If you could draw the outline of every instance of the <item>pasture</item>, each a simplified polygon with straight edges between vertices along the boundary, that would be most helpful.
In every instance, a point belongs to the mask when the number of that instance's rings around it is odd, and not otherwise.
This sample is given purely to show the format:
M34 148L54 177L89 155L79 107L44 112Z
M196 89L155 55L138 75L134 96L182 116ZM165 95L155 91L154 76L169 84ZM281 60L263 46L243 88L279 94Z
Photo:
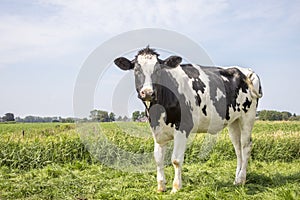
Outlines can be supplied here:
M87 139L95 139L97 148L94 152L98 154L97 158L87 150L86 139L79 134L75 124L48 123L30 124L0 124L0 199L110 199L300 199L300 122L265 122L257 121L254 127L253 134L253 150L249 164L246 185L242 186L234 186L233 184L236 162L235 154L226 129L216 137L208 137L204 134L197 134L186 150L185 160L183 168L183 190L171 196L170 192L172 187L173 167L170 162L166 162L167 192L158 194L156 190L156 170L141 173L136 173L129 169L125 170L116 169L118 164L110 159L120 158L121 162L126 162L124 151L111 148L100 137ZM102 137L105 136L109 142L121 149L135 154L152 153L153 149L153 140L146 123L104 123L100 124L90 123L91 132L96 129L101 128ZM137 160L133 160L132 164L127 167L143 164ZM155 169L154 159L149 169ZM99 162L98 158L106 162Z

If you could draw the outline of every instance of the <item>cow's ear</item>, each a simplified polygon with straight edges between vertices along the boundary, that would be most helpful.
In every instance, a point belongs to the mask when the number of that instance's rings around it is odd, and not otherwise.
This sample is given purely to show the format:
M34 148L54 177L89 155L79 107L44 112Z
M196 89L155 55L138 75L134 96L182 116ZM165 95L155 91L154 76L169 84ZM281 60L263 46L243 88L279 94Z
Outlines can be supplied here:
M169 67L174 68L178 66L182 61L182 58L178 56L171 56L169 57L163 61L163 64Z
M114 61L114 62L120 69L125 70L129 70L134 68L134 64L131 61L124 57L118 57L120 58L116 58Z

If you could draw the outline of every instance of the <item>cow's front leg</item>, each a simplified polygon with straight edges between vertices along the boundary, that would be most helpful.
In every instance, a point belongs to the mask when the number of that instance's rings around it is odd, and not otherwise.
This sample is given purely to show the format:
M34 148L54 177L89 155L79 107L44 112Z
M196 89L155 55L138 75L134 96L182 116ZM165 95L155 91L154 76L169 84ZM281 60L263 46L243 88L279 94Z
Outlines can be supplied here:
M184 160L184 151L185 153L187 139L186 134L185 132L177 131L175 131L174 136L174 147L172 157L172 163L174 167L175 173L175 175L173 183L173 188L171 192L172 193L176 193L180 188L181 190L182 184L181 171L183 162Z
M157 179L158 185L157 192L162 192L166 191L166 181L164 171L164 158L166 149L166 145L161 145L155 142L155 144L154 155L157 167Z

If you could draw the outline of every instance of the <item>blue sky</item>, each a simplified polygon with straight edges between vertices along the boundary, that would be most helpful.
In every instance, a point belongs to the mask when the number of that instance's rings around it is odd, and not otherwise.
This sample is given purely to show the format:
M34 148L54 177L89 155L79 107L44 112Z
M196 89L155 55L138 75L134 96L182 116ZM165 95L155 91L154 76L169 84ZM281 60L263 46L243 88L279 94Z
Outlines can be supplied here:
M299 92L300 78L300 37L300 1L261 1L201 0L197 1L187 0L121 1L99 0L38 0L34 1L0 0L0 116L8 112L12 112L17 116L37 115L42 116L73 116L73 93L77 77L84 62L93 50L109 39L121 33L135 29L150 28L161 28L171 30L187 36L203 47L212 59L216 65L226 66L235 65L250 67L260 75L263 86L264 96L260 102L259 109L273 109L300 114ZM119 77L123 72L111 68L106 75L110 81L105 82L105 87L98 87L95 93L95 108L110 110L111 99L107 93L111 90L114 77ZM133 93L130 109L140 108Z

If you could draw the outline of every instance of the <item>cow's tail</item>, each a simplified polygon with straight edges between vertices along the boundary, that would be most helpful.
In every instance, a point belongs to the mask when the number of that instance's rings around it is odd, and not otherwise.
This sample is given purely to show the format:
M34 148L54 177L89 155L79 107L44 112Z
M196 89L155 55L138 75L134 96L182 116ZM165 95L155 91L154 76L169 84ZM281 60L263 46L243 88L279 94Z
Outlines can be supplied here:
M255 72L250 69L249 68L249 73L247 75L246 82L250 90L250 93L253 98L257 98L257 99L262 97L263 96L260 80L258 76Z

